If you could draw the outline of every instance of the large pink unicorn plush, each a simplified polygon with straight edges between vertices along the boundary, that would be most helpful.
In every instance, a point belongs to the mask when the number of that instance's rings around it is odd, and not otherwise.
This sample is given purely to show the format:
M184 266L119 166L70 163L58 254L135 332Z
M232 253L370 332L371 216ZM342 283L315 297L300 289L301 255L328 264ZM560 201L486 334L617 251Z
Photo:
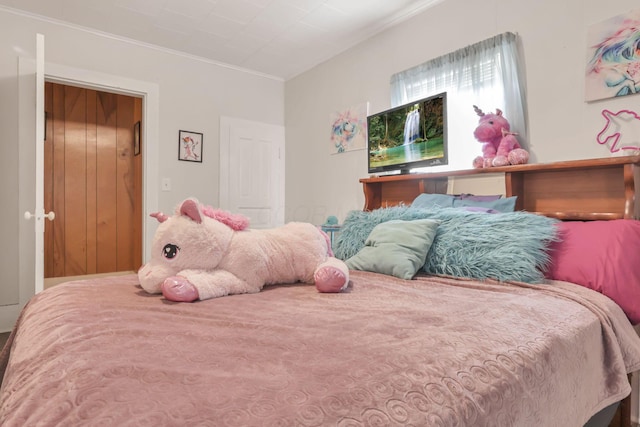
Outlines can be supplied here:
M483 144L482 149L482 156L478 156L473 160L473 168L484 168L523 164L527 163L529 159L529 153L520 146L516 137L517 134L510 131L510 125L500 109L496 109L496 113L484 113L481 109L474 105L474 109L476 113L480 118L479 123L474 132L475 138Z
M161 213L152 214L160 223L153 240L151 260L140 268L138 276L142 288L150 294L162 293L165 298L172 301L188 302L244 293L258 293L265 285L301 282L314 284L319 292L339 292L345 289L349 282L349 272L346 263L332 256L328 236L311 223L293 222L277 228L261 230L248 228L249 220L245 217L202 205L195 199L191 198L184 201L176 210L175 215L169 217Z

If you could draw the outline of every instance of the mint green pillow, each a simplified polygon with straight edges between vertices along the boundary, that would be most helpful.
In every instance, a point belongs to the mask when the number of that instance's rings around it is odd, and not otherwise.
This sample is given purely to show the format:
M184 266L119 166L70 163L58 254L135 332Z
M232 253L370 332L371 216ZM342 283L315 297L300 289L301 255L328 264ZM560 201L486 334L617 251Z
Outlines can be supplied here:
M429 219L420 219L411 221L393 220L376 225L367 238L363 247L353 256L345 261L349 269L374 272L389 275L408 280L413 278L426 261L426 257L434 239L440 221Z

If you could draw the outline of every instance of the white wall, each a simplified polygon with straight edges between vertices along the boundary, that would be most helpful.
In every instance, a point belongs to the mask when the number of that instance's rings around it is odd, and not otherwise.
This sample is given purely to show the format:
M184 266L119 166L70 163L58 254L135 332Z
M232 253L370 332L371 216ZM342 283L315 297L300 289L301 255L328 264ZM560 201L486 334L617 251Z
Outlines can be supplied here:
M18 82L18 57L35 58L35 33L44 33L46 40L45 62L56 65L150 83L158 87L160 101L158 139L147 143L158 145L157 177L152 177L148 191L157 192L157 209L170 213L177 203L188 196L198 197L201 201L214 205L218 204L219 119L221 115L283 126L284 122L284 82L280 79L222 66L194 58L125 41L25 15L16 14L7 9L0 9L0 168L2 175L0 182L0 210L2 217L0 224L0 239L5 249L0 260L0 306L15 303L20 288L24 300L26 289L33 285L28 277L19 277L18 267L20 259L24 263L33 258L33 253L19 253L18 230L23 221L19 206L17 147L21 144L32 144L31 140L20 140L18 129L18 105L32 103L34 99L19 99ZM177 160L178 146L178 133L180 129L203 132L203 163L182 162ZM160 178L171 178L172 192L160 192ZM6 329L0 312L0 331Z
M614 110L628 108L637 111L640 98L636 95L586 104L583 100L584 73L586 61L586 33L589 25L639 7L637 0L611 0L606 2L591 0L491 0L480 2L473 0L447 0L406 22L364 42L340 55L285 83L287 159L286 186L287 220L303 220L321 224L329 213L343 219L349 210L363 208L364 198L359 180L367 176L366 153L362 150L336 155L329 155L329 116L333 112L368 101L370 113L390 108L389 80L392 74L506 31L517 33L521 36L524 52L528 98L531 162L548 162L562 160L608 157L610 153L595 141L596 135L604 124L599 113L605 108Z

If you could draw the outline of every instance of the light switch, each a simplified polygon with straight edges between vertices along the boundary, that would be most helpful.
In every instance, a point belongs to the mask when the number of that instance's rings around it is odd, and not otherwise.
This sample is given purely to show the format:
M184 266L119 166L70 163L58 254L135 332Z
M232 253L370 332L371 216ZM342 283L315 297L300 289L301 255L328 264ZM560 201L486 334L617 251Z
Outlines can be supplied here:
M171 182L170 178L163 178L162 181L161 185L162 191L171 191Z

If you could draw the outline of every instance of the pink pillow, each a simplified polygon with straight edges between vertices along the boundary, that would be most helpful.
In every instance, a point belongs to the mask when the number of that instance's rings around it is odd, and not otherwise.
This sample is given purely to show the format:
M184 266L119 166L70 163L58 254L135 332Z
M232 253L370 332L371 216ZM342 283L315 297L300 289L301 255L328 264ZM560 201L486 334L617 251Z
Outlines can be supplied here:
M622 219L606 221L572 221L559 223L559 236L562 240L551 245L552 264L547 274L548 278L576 283L599 292L609 297L620 306L634 325L640 323L640 221Z

